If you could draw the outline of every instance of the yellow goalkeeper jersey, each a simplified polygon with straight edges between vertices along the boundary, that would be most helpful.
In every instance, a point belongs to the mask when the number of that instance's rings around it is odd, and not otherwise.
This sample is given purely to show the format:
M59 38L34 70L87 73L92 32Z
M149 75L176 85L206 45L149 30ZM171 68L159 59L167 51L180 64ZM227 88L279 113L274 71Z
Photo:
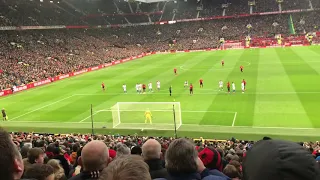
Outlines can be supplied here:
M152 116L151 112L150 111L146 111L145 114L145 116Z

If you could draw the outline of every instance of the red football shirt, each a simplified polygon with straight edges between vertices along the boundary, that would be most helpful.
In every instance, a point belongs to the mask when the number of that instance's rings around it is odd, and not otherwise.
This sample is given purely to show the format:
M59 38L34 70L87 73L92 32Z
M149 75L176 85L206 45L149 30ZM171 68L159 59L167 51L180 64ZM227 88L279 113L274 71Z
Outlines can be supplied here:
M241 81L245 84L243 85L246 85L246 81L245 80Z
M200 79L199 82L202 83L203 81L204 80Z
M222 60L221 63L224 64L224 60Z
M104 89L105 85L103 82L101 85Z
M144 85L143 83L143 89L147 88L146 87L145 83Z
M192 90L193 89L193 85L190 85L190 89Z
M178 70L175 68L174 71L175 72Z
M228 81L227 86L228 87L230 87L230 83Z
M243 69L243 66L240 66L240 69Z

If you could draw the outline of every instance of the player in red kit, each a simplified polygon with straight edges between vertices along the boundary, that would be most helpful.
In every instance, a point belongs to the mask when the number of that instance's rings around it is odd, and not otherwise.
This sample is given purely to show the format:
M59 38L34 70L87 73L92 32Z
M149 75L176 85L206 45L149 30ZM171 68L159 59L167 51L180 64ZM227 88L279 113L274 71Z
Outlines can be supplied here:
M203 88L203 79L201 79L199 80L200 86L200 88Z
M190 92L190 95L194 94L193 93L193 85L191 83L189 88Z
M177 75L177 70L178 69L174 68L174 74Z
M227 87L228 93L230 93L230 82L228 80Z
M145 93L146 89L146 85L144 84L142 85L143 93Z
M222 60L221 63L222 66L224 66L224 60Z
M243 72L243 68L244 68L241 64L240 69L240 71Z
M105 91L105 85L103 81L101 85L102 86L102 90Z
M242 82L244 85L244 90L246 90L246 82L244 78Z

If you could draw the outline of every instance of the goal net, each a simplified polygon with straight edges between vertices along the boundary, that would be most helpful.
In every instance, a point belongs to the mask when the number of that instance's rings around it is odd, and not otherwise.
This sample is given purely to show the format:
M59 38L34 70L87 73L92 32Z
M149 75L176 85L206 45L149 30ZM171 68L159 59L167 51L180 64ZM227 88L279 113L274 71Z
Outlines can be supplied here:
M154 129L173 130L175 127L175 123L177 130L182 124L181 115L181 111L180 102L119 102L111 107L113 122L113 128L132 129Z

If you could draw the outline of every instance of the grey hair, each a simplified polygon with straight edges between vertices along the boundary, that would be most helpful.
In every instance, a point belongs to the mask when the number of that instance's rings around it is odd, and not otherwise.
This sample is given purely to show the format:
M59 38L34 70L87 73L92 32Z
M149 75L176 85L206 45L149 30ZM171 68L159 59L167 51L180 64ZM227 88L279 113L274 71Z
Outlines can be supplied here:
M169 173L193 173L197 172L197 163L198 153L195 148L194 144L189 140L188 139L180 138L182 139L177 139L172 142L169 146L167 150L165 155L166 167Z
M131 153L131 151L129 147L126 147L128 146L122 143L117 143L116 146L116 150L117 154L116 152L116 157L119 157L125 155L130 155Z

